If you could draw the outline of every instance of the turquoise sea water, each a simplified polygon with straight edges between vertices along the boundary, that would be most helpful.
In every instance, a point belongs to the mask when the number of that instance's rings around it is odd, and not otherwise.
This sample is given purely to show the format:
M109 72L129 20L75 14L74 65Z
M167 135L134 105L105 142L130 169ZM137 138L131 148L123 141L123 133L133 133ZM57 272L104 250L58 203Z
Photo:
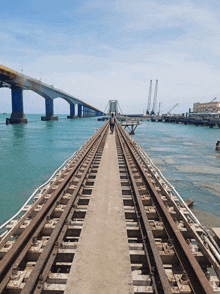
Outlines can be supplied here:
M59 115L59 122L42 122L40 119L41 115L26 115L29 124L23 125L5 125L5 118L10 116L0 114L0 224L2 223L14 214L30 196L36 188L46 181L61 164L68 158L93 134L95 129L100 127L104 122L98 122L96 118L84 118L71 120L67 119L65 115ZM177 190L185 200L190 197L194 199L196 204L195 208L202 211L206 211L218 216L220 216L220 185L219 181L220 167L220 153L215 152L215 143L220 137L220 129L211 129L207 127L200 127L160 123L144 122L137 129L134 137L140 141L145 150L154 162L161 170L167 179L175 186Z
M220 129L205 127L198 127L190 125L150 122L144 122L137 130L135 138L139 140L149 156L171 184L175 187L184 200L191 198L195 201L195 209L208 212L216 216L220 216L220 152L215 151L216 140L220 138Z

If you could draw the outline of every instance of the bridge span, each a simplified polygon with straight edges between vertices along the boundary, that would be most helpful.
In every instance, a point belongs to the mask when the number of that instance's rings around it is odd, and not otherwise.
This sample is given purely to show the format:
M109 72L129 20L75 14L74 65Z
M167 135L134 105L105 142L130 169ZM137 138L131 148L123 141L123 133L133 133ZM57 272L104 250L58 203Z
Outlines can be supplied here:
M36 191L18 214L0 227L0 293L6 294L102 294L120 293L127 294L220 294L220 243L219 236L214 240L210 233L196 218L175 190L157 169L144 151L125 131L117 121L114 134L110 134L108 122L104 124L87 142L56 174L54 178Z
M24 113L23 108L23 90L31 90L45 98L45 116L41 116L41 120L46 121L54 120L58 120L58 117L54 116L54 109L53 100L57 98L61 98L65 100L69 103L70 107L70 115L66 118L72 118L76 117L76 106L77 108L77 117L86 117L106 115L102 111L91 105L58 89L54 88L54 86L45 84L39 80L34 79L30 77L17 72L7 67L0 65L0 88L6 87L11 89L12 105L12 112L10 118L5 119L7 124L28 123Z

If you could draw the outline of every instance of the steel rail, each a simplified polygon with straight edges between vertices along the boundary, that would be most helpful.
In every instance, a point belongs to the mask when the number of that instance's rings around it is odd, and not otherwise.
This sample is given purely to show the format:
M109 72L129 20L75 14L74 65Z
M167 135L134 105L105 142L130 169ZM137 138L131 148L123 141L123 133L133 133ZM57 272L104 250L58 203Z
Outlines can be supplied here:
M138 146L132 139L132 143L134 147L135 148L139 148L141 153L140 158L141 157L144 158L143 161L146 167L147 168L148 168L146 165L146 158L149 164L154 168L161 178L168 186L172 191L178 198L181 204L188 212L193 221L200 225L201 226L203 230L205 230L204 228L199 221L186 204L182 198L176 190L174 186L165 178L163 174L159 169L153 162L149 157L144 150L143 146L141 145L140 141L136 140L138 142ZM149 171L155 178L155 179L158 183L163 188L161 184L158 180L153 173L151 169L149 169ZM142 155L144 156L142 157L141 154Z
M187 274L193 291L197 294L209 294L214 293L212 288L209 283L205 275L182 235L180 231L175 223L168 210L150 179L146 173L143 167L140 163L132 148L131 144L128 139L124 131L117 122L117 127L120 131L133 158L142 176L150 191L156 205L158 213L163 221L166 232L170 240L173 243L175 252L182 267Z
M36 189L35 190L32 194L19 210L13 216L0 226L0 231L6 227L6 225L16 218L22 211L27 204L32 200L35 195L41 191L43 187L44 187L52 181L52 179L54 179L61 170L62 169L66 167L70 162L71 161L75 158L80 150L76 151L75 151L73 155L64 162L63 162L61 166L55 170L55 171L51 176L45 183L41 185ZM9 232L7 231L0 235L1 238L5 237L5 233L6 234Z
M54 210L56 205L56 203L54 203L50 210L44 218L44 219L39 226L34 232L34 233L29 239L29 240L26 245L21 244L19 244L24 246L24 248L23 250L19 250L19 255L4 278L4 279L5 280L1 281L0 288L0 293L1 293L3 289L4 289L8 282L12 273L12 269L14 268L16 269L22 260L25 256L25 255L28 251L32 243L32 239L35 237L36 238L43 227L47 220L47 217L51 217L50 216ZM59 201L62 196L62 194L60 194L59 198L55 200L57 200ZM88 151L82 159L85 158L86 158L86 154L90 151ZM81 162L84 160L80 161ZM4 273L5 275L5 272Z
M13 268L16 272L17 270L19 265L25 257L32 244L34 238L38 238L37 237L42 229L46 223L47 220L50 216L54 210L56 206L56 203L54 203L47 215L48 216L45 216L43 220L34 232L34 233L31 237L20 250L19 253L18 257L13 261L11 261L11 267L10 267L5 275L2 280L0 284L0 294L4 290L12 275L13 271Z
M62 194L65 190L67 184L88 154L92 150L93 146L100 137L103 131L103 130L107 129L107 123L100 128L99 132L97 132L93 138L85 148L85 153L81 157L77 163L63 180L58 187L57 190L52 193L51 196L38 213L32 220L29 225L22 233L18 238L15 243L12 247L5 255L0 262L0 293L2 292L10 278L10 276L12 273L12 269L13 267L17 268L19 264L24 257L28 250L32 242L32 238L38 235L45 223L48 215L50 215L55 208L57 199L62 196ZM42 221L41 225L38 224Z
M44 267L43 271L39 277L38 275L38 280L37 284L33 293L35 294L39 294L43 291L44 283L45 283L50 271L53 264L57 255L58 251L60 247L61 242L62 242L68 228L68 224L71 219L72 215L73 216L75 210L76 209L72 208L65 222L61 232L56 242L55 243L49 258L48 259L48 260ZM77 199L76 198L74 205L74 207L78 203ZM27 293L29 292L24 292Z
M58 251L68 228L68 225L71 220L73 215L75 211L75 207L77 206L80 196L79 198L79 194L77 197L76 195L76 200L69 213L65 221L64 225L60 234L54 246L50 256L47 262L44 267L43 271L33 293L34 294L39 294L43 291L44 281L45 283L48 276L52 266L56 258ZM105 138L102 138L102 141L97 149L97 153L98 152L100 145L104 143L102 142L105 141ZM93 158L94 159L96 153ZM87 173L88 175L88 170ZM85 180L84 178L83 181Z
M17 268L20 263L25 256L25 255L29 249L29 246L30 248L32 241L32 237L27 244L24 249L19 255L16 262L14 262L13 266L10 268ZM46 222L47 218L47 216L51 216L50 215L53 211L56 205L56 203L55 203L50 210L50 211L44 219L44 220L39 227L35 232L33 236L33 237L37 237L40 231L43 227ZM6 274L4 281L0 284L0 292L6 285L10 277L12 270ZM62 196L61 194L60 199Z
M164 181L168 184L175 193L178 198L179 203L182 207L186 208L190 216L186 216L182 211L180 211L176 201L169 196L163 186L155 175L152 170L147 167L146 163L141 156L143 163L148 170L154 178L156 182L160 187L161 191L167 195L167 199L172 202L174 208L176 213L177 213L184 223L185 227L193 234L195 239L197 242L199 248L203 254L207 259L213 267L219 279L220 277L220 250L218 246L213 238L201 224L190 210L181 197L175 189L164 177L160 171L153 163L146 154L145 154L150 162L157 171L162 177ZM204 241L201 237L194 229L189 222L189 218L195 223L199 225L199 226L203 231L203 235ZM137 148L137 147L132 139L131 143L133 146L133 148ZM210 250L206 249L207 243Z
M154 293L173 294L165 271L163 265L154 237L152 231L140 194L130 166L127 153L125 144L126 144L121 131L117 124L116 130L122 151L124 156L132 186L133 190L132 197L134 202L138 208L137 215L138 222L140 223L140 228L142 235L145 252L146 257L148 262L149 272L151 276L153 285Z
M35 209L45 196L47 192L46 190L39 199L34 202L29 210L17 221L16 225L14 225L12 229L7 232L6 230L4 237L3 235L1 240L1 237L0 239L0 249L2 248L13 235L13 234L23 223ZM47 182L42 185L37 189L35 191L29 198L18 212L8 221L4 224L1 227L1 228L6 225L8 224L8 222L15 218L21 211L23 207L27 204L36 192L39 189L47 183L53 176L56 172L56 170L54 173ZM50 187L51 188L54 186L59 179L61 175L59 175L59 176L56 180L56 181L51 184ZM75 159L80 155L78 151L77 153L77 156L73 159ZM75 167L77 168L77 165L80 164L80 161L78 161ZM66 161L61 165L61 167L59 168L61 168Z
M33 203L31 207L20 219L17 223L1 241L0 239L0 249L2 248L13 235L13 234L23 223L35 209L45 196L46 196L47 192L46 190L39 199ZM81 156L76 164L69 173L64 180L64 181L68 182L69 177L67 176L72 177L72 175L79 166L83 160L84 158L80 152L75 159L77 159L78 156ZM84 148L88 148L87 144L88 145L90 146L94 141L97 135L98 137L99 133L99 132L97 132L97 133L93 135L91 139L89 141L88 140L86 145L84 145ZM51 188L57 184L57 182L61 176L61 174L56 180L50 187ZM101 131L104 126L103 124L103 127L99 130L101 133ZM1 276L1 272L0 270L0 274ZM0 264L1 266L1 262Z
M134 148L141 151L137 153L140 156L141 160L148 171L153 177L156 182L159 186L161 190L166 196L168 200L172 202L175 211L182 220L187 230L193 234L195 239L197 242L199 248L203 254L207 259L213 267L219 279L220 277L220 251L219 247L213 238L198 220L185 203L182 198L175 189L164 177L160 170L155 166L151 160L147 155L143 149L139 141L140 147L136 145L135 141L131 139L131 143ZM148 163L154 168L161 177L166 184L170 187L174 194L178 199L178 203L173 198L170 197L165 189L154 172L148 166L146 162L143 157L147 159ZM190 222L192 221L198 225L203 230L202 237L198 234ZM186 216L183 212L179 210L178 204L179 203L179 204L188 211L189 215ZM208 244L209 250L206 249Z
M43 281L47 279L47 274L50 270L49 266L55 258L58 251L58 247L68 227L67 223L63 229L64 222L67 218L71 219L71 216L74 212L75 201L80 190L83 182L93 161L97 151L102 142L103 138L106 133L106 129L105 128L99 139L98 145L93 149L95 149L92 156L89 161L83 173L83 174L74 191L71 198L66 206L64 211L59 219L59 221L56 225L56 227L52 233L49 240L46 245L42 253L38 259L33 270L32 271L29 278L25 284L20 294L27 294L31 293L34 289L38 279L47 261L49 260L49 264L47 264L43 274L36 289L33 293L40 293L43 289ZM53 253L54 255L49 256L55 244L55 249ZM60 239L58 242L59 237L60 233L61 235ZM58 243L54 243L57 241Z

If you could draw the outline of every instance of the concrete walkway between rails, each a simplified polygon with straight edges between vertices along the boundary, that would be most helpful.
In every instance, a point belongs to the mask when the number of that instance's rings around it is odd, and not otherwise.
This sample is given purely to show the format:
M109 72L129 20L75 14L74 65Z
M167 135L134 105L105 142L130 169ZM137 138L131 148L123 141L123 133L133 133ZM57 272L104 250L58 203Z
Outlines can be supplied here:
M77 249L71 269L66 287L65 294L130 294L134 293L129 253L129 247L127 239L126 225L123 204L117 155L115 136L115 132L113 135L108 133L107 138L91 197L84 224Z

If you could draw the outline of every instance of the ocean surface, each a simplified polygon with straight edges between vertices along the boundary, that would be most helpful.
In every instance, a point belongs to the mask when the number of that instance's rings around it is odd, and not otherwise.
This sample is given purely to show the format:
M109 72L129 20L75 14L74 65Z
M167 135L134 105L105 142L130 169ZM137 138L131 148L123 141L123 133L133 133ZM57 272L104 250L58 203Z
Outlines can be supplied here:
M94 134L95 130L103 125L103 122L98 122L96 118L67 119L65 115L58 115L60 121L50 122L41 122L41 115L26 115L29 124L23 125L5 125L5 119L11 115L0 114L0 225L16 213L37 187L44 183L63 162L67 159L86 142L89 137ZM213 214L220 217L220 153L215 151L215 145L220 136L220 129L180 125L165 123L150 122L144 121L136 130L136 134L133 138L139 140L147 153L164 175L175 187L184 200L191 198L195 201L195 209Z

